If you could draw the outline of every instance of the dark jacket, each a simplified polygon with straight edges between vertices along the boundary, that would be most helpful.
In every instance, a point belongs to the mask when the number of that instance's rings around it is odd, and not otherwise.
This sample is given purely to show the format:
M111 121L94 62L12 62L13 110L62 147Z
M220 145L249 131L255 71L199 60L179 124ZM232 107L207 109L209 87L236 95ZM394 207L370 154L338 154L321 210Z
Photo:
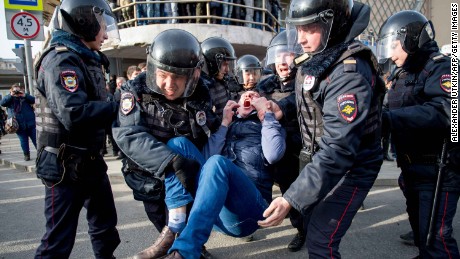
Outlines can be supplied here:
M53 33L53 37L50 48L42 55L35 68L37 80L36 103L37 144L40 155L37 160L37 175L44 180L59 181L63 172L59 170L49 170L60 168L60 162L56 158L47 160L50 156L48 151L42 149L46 147L57 148L64 144L87 149L93 154L99 154L105 140L105 130L115 117L118 106L116 102L108 102L105 87L105 80L102 68L103 62L102 53L93 52L84 45L79 38L63 31L58 30Z
M409 56L403 67L392 77L392 85L388 93L388 109L384 114L387 118L391 129L392 139L396 149L398 166L401 167L406 185L421 190L433 190L437 179L438 164L442 149L444 139L448 140L447 149L448 155L446 172L442 186L444 191L460 191L460 144L450 142L451 112L450 84L451 76L450 58L445 56L438 52L438 47L434 41L423 46L421 50L413 56Z
M357 36L366 28L369 19L370 11L369 7L355 3L352 15L352 27L345 42L325 49L322 53L316 55L302 65L297 72L296 85L296 95L299 121L302 132L302 138L305 148L312 148L313 157L311 162L304 167L300 175L283 196L295 209L304 212L314 203L322 199L335 187L342 177L345 177L343 184L363 189L370 189L376 178L383 160L380 142L380 132L381 92L383 93L383 83L379 84L378 91L375 83L377 67L371 61L371 51L360 44L351 40ZM348 64L344 63L341 56L353 50L355 46L363 50L347 58Z
M277 121L273 118L268 118L261 123L255 111L247 117L243 118L235 117L227 132L225 144L221 153L236 165L241 168L246 175L253 181L261 193L263 198L270 204L272 198L273 174L273 167L271 164L276 163L283 155L285 151L285 131ZM264 152L263 145L264 143L263 138L269 140L270 146L264 148L270 148Z
M19 97L13 96L9 94L4 97L0 102L0 106L7 107L8 118L15 117L17 121L19 126L19 130L23 130L27 128L35 128L35 116L33 106L35 102L35 98L27 93L26 93L24 97Z
M161 188L161 180L169 163L176 154L165 144L169 139L179 136L185 136L200 149L207 143L208 134L216 131L221 121L215 116L211 109L211 103L208 91L208 87L204 85L204 81L200 80L193 94L187 98L182 98L172 101L165 99L163 95L154 92L146 86L146 75L144 71L133 80L129 80L122 86L120 106L118 119L112 129L114 139L126 157L124 161L123 172L128 185L133 189L135 200L155 200L159 198ZM142 183L138 181L132 182L132 177L142 177L142 179L154 182L155 190L146 190ZM207 115L205 127L199 126L196 120L198 112L203 112ZM167 114L171 115L168 120Z

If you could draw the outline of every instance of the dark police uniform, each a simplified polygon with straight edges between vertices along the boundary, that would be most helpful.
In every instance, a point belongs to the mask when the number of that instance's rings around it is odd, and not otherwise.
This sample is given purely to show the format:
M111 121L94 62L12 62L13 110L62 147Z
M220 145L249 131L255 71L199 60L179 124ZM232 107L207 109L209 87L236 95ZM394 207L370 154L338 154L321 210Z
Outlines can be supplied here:
M202 78L205 78L210 82L207 84L209 88L209 93L215 114L216 113L221 119L223 114L223 110L227 103L230 97L230 94L228 88L228 76L225 76L223 80L217 80L219 79L209 77L206 73L202 73Z
M399 70L395 77L391 79L393 83L388 93L388 111L384 113L388 120L397 156L397 164L401 168L405 186L404 193L407 200L407 210L411 226L414 232L414 240L419 249L421 258L460 258L458 248L455 240L452 236L452 221L455 215L460 191L460 145L449 141L451 111L450 110L451 74L450 59L439 53L436 47L426 55L418 54L418 60L410 65ZM447 139L447 161L441 186L439 205L437 210L435 227L436 237L432 246L426 248L426 240L437 177L441 153L445 139Z
M297 178L283 196L293 207L306 215L311 213L307 235L307 246L310 257L329 257L340 258L339 245L342 238L351 224L352 220L375 181L383 161L380 140L380 123L381 105L384 89L384 83L378 76L378 65L370 49L358 42L340 43L314 56L297 70L295 97L303 145L300 159L307 163ZM363 12L363 15L353 13L349 38L353 38L363 31L364 27L360 17L365 17L366 8L356 2L352 12Z
M118 123L113 128L113 137L126 157L123 161L122 171L128 186L133 190L134 198L144 202L146 213L159 232L166 225L166 217L164 199L164 185L162 181L166 168L176 154L165 144L169 139L179 136L185 136L201 149L207 141L208 136L220 126L220 121L211 110L211 103L208 91L207 81L200 79L193 94L187 98L180 98L173 101L167 100L163 95L155 93L146 86L146 74L144 71L134 79L127 82L122 88Z
M105 81L102 66L103 54L90 51L77 37L62 31L57 31L53 36L52 46L43 55L36 67L37 78L36 105L36 114L38 153L36 165L37 175L46 186L45 206L46 232L36 253L36 258L68 258L74 244L79 215L82 207L87 208L87 217L93 250L96 258L111 258L120 241L116 228L117 218L113 195L107 173L107 166L100 154L105 138L105 130L114 118L118 109L117 103L106 101Z

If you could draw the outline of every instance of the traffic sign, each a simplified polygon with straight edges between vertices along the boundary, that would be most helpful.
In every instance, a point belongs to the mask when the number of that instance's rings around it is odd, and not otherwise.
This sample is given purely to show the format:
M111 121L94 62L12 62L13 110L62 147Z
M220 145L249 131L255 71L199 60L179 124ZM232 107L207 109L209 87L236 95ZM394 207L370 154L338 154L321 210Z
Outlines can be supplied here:
M41 0L4 0L4 3L5 9L24 10L43 11L43 1Z
M15 35L21 38L26 39L32 39L36 37L40 31L40 24L37 18L33 15L27 12L19 12L11 18L10 25L12 30Z

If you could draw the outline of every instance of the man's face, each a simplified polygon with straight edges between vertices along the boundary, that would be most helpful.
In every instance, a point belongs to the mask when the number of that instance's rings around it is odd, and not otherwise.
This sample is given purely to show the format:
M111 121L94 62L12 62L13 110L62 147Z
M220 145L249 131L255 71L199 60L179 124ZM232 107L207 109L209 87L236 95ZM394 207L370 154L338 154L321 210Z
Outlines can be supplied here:
M134 71L133 72L130 77L129 80L131 80L137 77L141 72L141 71L136 70Z
M238 109L238 115L239 115L244 118L248 116L255 108L251 105L252 100L260 97L259 93L258 93L254 91L247 91L242 94L238 103L240 106Z
M185 91L187 79L187 76L183 75L179 75L156 68L156 83L167 100L174 100L182 96Z
M250 89L254 87L257 83L259 80L261 76L261 73L259 69L243 69L242 73L244 82L243 87L245 89Z
M321 31L322 31L320 26L316 23L313 23L309 24L296 26L297 32L297 39L298 37L297 43L301 45L302 48L305 53L311 53L316 51L321 45L321 37L322 39Z
M396 40L392 42L391 48L392 52L391 55L391 59L393 60L397 67L401 67L405 62L408 56L408 55L403 49L400 40Z
M277 74L281 77L287 77L289 74L289 64L291 64L293 62L294 56L292 53L288 52L278 52L275 58L275 66Z
M102 19L103 22L101 22L101 28L96 36L94 41L89 42L85 42L88 47L92 50L100 50L104 41L109 38L106 32L107 26L104 20Z
M220 66L219 71L215 77L219 80L222 80L227 73L228 75L229 69L229 61L227 60L225 60L221 62Z

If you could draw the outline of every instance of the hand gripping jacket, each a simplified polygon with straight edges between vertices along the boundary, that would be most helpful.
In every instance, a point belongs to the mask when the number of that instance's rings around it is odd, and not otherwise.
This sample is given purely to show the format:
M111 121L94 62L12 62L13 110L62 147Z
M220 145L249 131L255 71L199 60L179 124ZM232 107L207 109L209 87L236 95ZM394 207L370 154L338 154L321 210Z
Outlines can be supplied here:
M134 199L144 201L153 201L161 198L163 187L162 178L169 163L176 154L165 144L171 138L183 136L191 140L200 150L206 142L208 135L216 129L220 122L212 112L207 88L201 79L191 97L170 101L166 100L163 95L155 93L145 85L146 76L144 72L133 80L126 83L122 88L121 102L118 123L112 130L115 141L126 156L122 170L128 186L133 189ZM206 120L201 121L200 116Z

